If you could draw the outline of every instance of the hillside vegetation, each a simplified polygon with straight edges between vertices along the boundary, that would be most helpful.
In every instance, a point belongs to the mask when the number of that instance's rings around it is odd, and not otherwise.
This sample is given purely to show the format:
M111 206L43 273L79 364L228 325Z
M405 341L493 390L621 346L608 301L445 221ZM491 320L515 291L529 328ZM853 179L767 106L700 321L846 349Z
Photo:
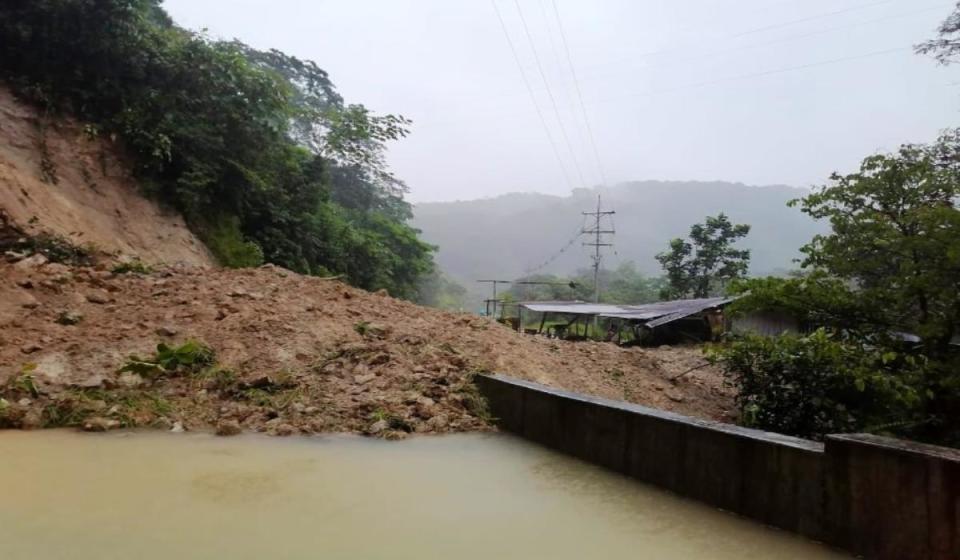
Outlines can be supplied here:
M622 263L633 261L641 274L657 277L663 273L654 255L667 249L669 240L686 235L691 224L703 221L705 217L724 212L735 223L749 224L753 230L738 246L751 250L751 274L756 275L781 272L795 267L793 260L800 257L799 248L816 234L827 228L785 205L788 201L805 195L808 190L781 186L757 187L725 182L677 182L643 181L622 184L602 191L604 207L615 210L615 252L608 252L607 266L614 269ZM567 274L589 265L589 258L579 240L569 243L583 224L582 212L595 207L597 191L580 189L565 197L529 193L505 195L482 200L416 204L413 224L422 231L423 240L439 245L436 259L441 269L470 289L476 289L474 280L484 278L514 279L533 273Z
M409 122L400 116L372 114L361 105L345 104L325 72L315 64L275 51L258 51L238 42L217 41L175 25L156 0L44 1L13 0L0 5L0 76L19 96L39 107L39 144L44 147L50 124L69 114L86 123L87 136L109 140L128 154L134 173L145 192L180 211L221 263L230 266L257 265L265 261L310 274L343 274L352 284L369 289L385 288L398 295L413 296L417 278L432 269L431 250L406 223L411 211L403 196L407 187L389 172L384 161L385 143L405 136ZM56 185L62 172L50 157L40 161L44 181Z

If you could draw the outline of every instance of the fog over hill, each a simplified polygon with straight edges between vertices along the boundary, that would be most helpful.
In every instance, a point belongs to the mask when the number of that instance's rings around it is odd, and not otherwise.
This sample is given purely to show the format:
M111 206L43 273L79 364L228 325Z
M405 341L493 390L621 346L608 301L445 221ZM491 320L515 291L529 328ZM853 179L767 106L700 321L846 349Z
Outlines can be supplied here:
M666 249L669 239L687 234L691 225L702 221L706 216L725 212L736 223L749 223L753 230L741 244L752 251L751 274L760 275L781 272L796 266L792 261L799 256L798 248L827 227L815 222L795 208L786 207L787 201L804 195L808 190L780 185L758 187L725 182L643 181L626 183L603 190L578 189L565 197L531 193L516 193L480 200L417 204L415 208L414 226L423 231L423 239L440 247L436 260L444 271L475 292L475 280L483 278L514 279L539 266L537 271L564 274L589 265L588 248L582 246L583 238L572 241L579 229L586 224L581 212L595 210L598 191L602 195L604 208L617 211L613 219L616 231L613 250L606 250L605 265L612 268L625 261L634 261L641 272L658 276L661 272L654 255Z

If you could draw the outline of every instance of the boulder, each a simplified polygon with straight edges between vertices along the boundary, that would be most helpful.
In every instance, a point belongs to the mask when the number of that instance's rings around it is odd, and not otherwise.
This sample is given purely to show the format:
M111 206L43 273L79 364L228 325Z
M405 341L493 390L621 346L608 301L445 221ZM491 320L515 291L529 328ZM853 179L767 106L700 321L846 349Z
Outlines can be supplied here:
M91 432L103 432L122 427L118 420L101 417L97 417L93 417L86 420L83 425L83 430Z
M218 423L216 427L216 435L221 436L233 436L242 433L242 428L239 422L235 420L225 420Z
M86 294L86 301L97 304L108 304L111 300L109 293L105 290L96 290Z

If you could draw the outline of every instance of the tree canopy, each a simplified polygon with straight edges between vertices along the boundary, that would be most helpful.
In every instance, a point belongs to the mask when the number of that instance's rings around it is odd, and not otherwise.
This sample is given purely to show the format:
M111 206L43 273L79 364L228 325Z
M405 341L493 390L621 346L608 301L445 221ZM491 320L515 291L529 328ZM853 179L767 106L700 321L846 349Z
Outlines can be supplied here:
M767 428L784 429L766 409L792 408L789 400L805 399L806 416L793 416L793 430L804 435L838 429L884 431L947 443L960 443L960 350L956 346L960 317L960 131L948 131L931 145L903 145L897 153L868 156L855 173L833 175L830 182L793 204L816 219L829 220L832 232L817 236L802 249L804 273L800 277L754 279L739 283L735 289L748 295L736 303L733 310L781 309L817 331L811 335L785 335L770 341L748 336L718 353L738 384L742 409Z
M958 2L954 10L942 23L938 29L938 37L924 42L916 46L916 51L921 54L929 54L942 64L950 64L956 62L960 51L960 2Z
M661 294L664 299L695 298L705 298L722 291L728 282L745 275L749 267L750 251L733 247L734 242L750 233L750 225L733 224L725 214L721 213L714 217L708 216L704 222L693 225L690 230L689 241L679 238L670 241L669 250L656 256L664 270L669 284Z
M370 289L386 288L398 296L414 296L417 279L432 270L432 251L407 224L411 207L402 199L407 187L389 171L384 158L385 143L406 136L410 122L398 115L375 115L361 105L346 105L324 71L315 64L274 50L259 51L236 41L217 41L175 25L156 0L11 0L0 5L0 75L19 95L42 106L43 114L69 113L89 123L91 133L111 138L132 157L138 177L150 194L178 209L224 265L247 266L266 260L300 272L316 274L343 273L353 284Z
M593 301L593 269L582 269L569 276L560 276L549 274L530 275L516 280L507 292L513 300L521 301L575 300ZM657 301L665 281L659 277L646 277L637 270L636 264L627 260L614 269L601 269L598 280L601 288L601 302L616 304L639 304Z

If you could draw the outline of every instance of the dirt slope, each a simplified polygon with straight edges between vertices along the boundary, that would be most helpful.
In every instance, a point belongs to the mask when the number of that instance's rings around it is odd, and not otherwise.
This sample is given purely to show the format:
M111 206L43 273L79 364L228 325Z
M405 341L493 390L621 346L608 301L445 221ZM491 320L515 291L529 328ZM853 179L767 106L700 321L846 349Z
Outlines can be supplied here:
M334 281L302 276L272 266L243 270L217 270L176 267L145 275L118 275L102 270L39 263L37 258L0 264L0 384L6 380L7 426L80 425L97 416L91 427L180 422L195 429L219 425L276 433L346 431L399 435L409 431L434 432L480 429L486 427L468 376L475 371L495 371L571 390L639 403L706 418L725 419L731 407L730 394L713 368L700 368L671 383L670 378L704 362L696 349L624 349L601 343L571 343L520 335L480 317L445 312L358 290ZM131 353L148 357L158 341L179 342L189 339L204 341L216 351L219 367L229 369L229 374L165 376L155 381L117 372Z
M117 157L118 150L105 139L91 139L79 123L60 118L46 125L35 109L15 99L8 89L0 85L0 210L30 235L46 232L64 237L76 245L91 245L103 252L135 256L147 262L184 263L194 265L214 265L213 260L204 246L187 228L179 215L161 208L138 193L135 182L129 177L128 166Z

